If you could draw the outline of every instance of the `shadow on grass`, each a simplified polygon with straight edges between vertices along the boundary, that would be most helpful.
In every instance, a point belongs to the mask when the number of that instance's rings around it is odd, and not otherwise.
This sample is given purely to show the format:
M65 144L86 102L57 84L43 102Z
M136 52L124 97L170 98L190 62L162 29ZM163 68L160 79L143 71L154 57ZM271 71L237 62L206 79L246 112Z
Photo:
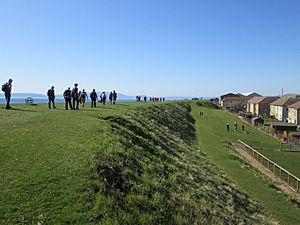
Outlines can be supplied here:
M13 108L10 110L14 111L18 111L29 112L37 112L39 111L26 109Z

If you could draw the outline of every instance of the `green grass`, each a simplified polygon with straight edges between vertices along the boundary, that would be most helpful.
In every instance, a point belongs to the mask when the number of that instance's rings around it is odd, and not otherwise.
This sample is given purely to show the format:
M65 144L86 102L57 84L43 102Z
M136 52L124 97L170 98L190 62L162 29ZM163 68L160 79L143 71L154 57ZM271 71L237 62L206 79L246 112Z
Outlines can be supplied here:
M285 195L276 189L272 188L274 186L260 176L254 171L249 169L249 167L240 161L232 150L225 145L226 141L237 143L238 139L243 139L263 141L270 144L276 143L276 139L259 131L245 123L247 133L233 131L227 132L226 127L226 122L230 123L232 128L235 121L241 126L242 121L228 112L221 110L217 110L210 107L199 107L196 103L192 103L192 114L196 120L196 125L198 133L198 142L201 149L212 161L218 165L239 188L246 191L252 197L261 203L267 213L271 215L282 224L299 224L300 210L297 205L292 203ZM264 154L272 159L280 162L279 164L286 166L290 170L298 174L300 173L296 170L300 167L299 159L297 153L283 153L272 151L264 151ZM199 116L200 111L204 112L205 118Z
M268 224L269 218L263 215L260 205L232 185L225 176L220 173L195 146L196 132L189 105L184 103L174 104L153 104L131 103L103 107L99 109L88 109L77 111L64 111L61 104L57 110L48 110L46 105L32 106L13 106L19 110L8 111L0 110L0 133L1 137L0 148L0 224L6 224L72 224L240 224Z
M99 145L108 133L106 125L98 118L102 116L122 114L135 107L135 105L122 104L114 107L108 106L102 109L92 110L69 111L61 110L63 106L59 104L59 109L49 111L46 105L34 106L13 106L18 110L8 111L0 110L0 128L1 144L0 163L1 167L0 178L1 201L0 210L0 221L4 224L31 224L41 221L54 224L77 221L81 221L81 206L77 199L81 196L77 188L83 186L87 180L81 175L85 169L83 165L94 153L99 151Z

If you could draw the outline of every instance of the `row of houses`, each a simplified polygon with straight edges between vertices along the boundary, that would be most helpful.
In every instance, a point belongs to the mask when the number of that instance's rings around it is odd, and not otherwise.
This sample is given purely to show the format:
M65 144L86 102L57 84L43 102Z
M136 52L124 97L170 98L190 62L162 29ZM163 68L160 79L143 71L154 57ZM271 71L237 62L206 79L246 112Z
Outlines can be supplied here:
M291 123L295 124L300 125L300 95L292 95L280 97L268 96L262 96L254 92L249 95L245 96L245 95L229 93L220 97L219 102L221 106L230 110L247 112L253 114L253 116L262 117L274 117L279 121Z

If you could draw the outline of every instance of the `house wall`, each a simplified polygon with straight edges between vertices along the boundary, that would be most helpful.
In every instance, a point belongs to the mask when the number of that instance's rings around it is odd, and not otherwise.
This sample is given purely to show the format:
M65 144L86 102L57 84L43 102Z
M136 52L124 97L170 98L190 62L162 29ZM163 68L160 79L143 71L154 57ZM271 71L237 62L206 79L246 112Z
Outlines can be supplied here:
M228 100L224 99L226 100L222 100L222 104L221 105L222 107L231 108L237 109L239 108L243 108L245 107L247 103L244 101L236 101Z
M260 115L260 105L258 104L254 104L254 112L256 115Z
M277 109L277 106L273 105L270 105L270 116L274 116L275 117Z
M265 116L269 116L270 114L270 108L269 104L256 104L259 105L258 113L259 111L258 115Z
M239 104L239 102L237 101L223 100L222 103L223 101L223 105L222 106L226 108L234 108L238 106Z
M283 107L281 106L277 106L277 108L275 118L279 120L279 121L283 121Z
M253 103L249 103L249 112L253 113L254 115L255 111L255 104Z
M293 123L295 124L300 125L300 111L296 109L292 108L289 108L288 113L288 121L289 123Z

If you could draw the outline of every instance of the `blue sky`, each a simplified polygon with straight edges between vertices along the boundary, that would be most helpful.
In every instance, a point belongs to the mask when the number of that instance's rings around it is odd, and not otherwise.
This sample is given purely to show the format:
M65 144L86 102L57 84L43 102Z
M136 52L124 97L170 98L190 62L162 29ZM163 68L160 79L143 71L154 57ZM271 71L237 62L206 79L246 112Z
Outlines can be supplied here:
M142 94L164 96L215 96L228 91L244 92L255 91L267 95L278 95L283 87L285 92L300 93L300 0L292 0L158 0L65 0L0 0L0 82L4 82L11 76L14 80L14 92L23 92L44 93L51 85L55 85L58 93L77 82L82 89L113 90L131 95Z

